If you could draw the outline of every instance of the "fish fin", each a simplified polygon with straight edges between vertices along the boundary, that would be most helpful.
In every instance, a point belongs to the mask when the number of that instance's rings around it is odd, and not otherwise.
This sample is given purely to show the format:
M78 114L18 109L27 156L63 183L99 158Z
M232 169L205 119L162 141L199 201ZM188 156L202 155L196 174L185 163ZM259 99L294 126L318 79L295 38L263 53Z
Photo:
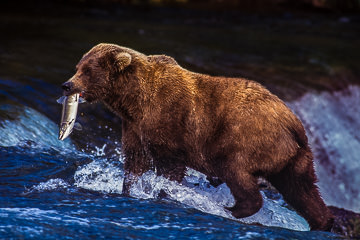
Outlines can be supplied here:
M64 103L67 97L66 96L62 96L56 100L58 102L56 103L63 104Z
M82 131L83 129L82 125L80 123L76 122L75 121L74 128L74 129L78 131Z
M79 97L79 103L85 103L86 101L83 97Z

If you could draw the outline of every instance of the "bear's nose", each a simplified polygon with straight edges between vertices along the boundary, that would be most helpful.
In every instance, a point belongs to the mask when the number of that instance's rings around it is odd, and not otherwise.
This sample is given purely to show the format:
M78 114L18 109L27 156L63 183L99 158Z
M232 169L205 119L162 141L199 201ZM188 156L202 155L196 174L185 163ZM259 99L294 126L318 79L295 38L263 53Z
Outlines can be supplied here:
M73 87L73 83L71 82L64 82L66 83L62 84L62 89L65 91L69 92Z

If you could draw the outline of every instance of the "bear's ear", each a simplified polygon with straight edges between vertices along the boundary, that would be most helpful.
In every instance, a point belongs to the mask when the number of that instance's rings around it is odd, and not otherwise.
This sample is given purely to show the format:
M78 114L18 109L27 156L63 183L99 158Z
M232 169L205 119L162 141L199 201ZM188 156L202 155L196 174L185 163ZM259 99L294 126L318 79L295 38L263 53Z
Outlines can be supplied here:
M120 71L125 69L126 67L130 65L132 59L131 55L125 52L120 52L115 55L116 66L117 64L118 68Z

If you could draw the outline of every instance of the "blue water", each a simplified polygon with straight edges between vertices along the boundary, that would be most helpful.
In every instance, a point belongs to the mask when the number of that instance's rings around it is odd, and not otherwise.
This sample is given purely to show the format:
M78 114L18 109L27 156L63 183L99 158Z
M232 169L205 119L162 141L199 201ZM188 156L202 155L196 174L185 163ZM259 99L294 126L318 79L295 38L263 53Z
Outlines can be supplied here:
M229 74L237 75L242 71L236 64L241 57L256 62L263 59L252 38L256 38L262 30L254 30L250 21L249 31L256 31L248 39L242 40L241 27L214 27L205 20L199 23L201 27L199 42L182 41L179 35L190 36L198 31L198 26L192 24L190 16L185 25L170 18L161 25L156 22L131 19L117 22L110 16L104 19L100 18L73 17L65 18L59 16L39 18L19 15L3 15L0 26L3 33L0 44L0 239L340 239L339 235L323 232L310 232L307 222L284 202L281 195L270 189L263 189L264 206L256 215L240 220L235 219L223 208L235 202L226 184L213 188L202 174L190 169L181 184L159 177L153 172L147 172L130 189L131 198L122 196L123 160L121 149L121 121L100 104L83 104L79 105L78 120L83 126L83 131L75 131L65 142L57 139L61 107L55 100L61 96L60 84L73 75L74 66L84 52L99 41L122 44L152 53L167 51L178 57L184 63L205 72L233 69ZM338 91L316 91L310 88L300 97L287 102L305 124L314 153L320 190L327 204L360 212L360 167L358 159L360 152L360 140L357 133L360 126L360 88L355 84ZM224 39L215 37L214 33L223 33L229 43L234 36L246 45L235 54L233 49L220 50ZM165 192L168 197L160 198L160 192ZM222 61L211 61L219 56ZM226 63L227 55L232 57Z

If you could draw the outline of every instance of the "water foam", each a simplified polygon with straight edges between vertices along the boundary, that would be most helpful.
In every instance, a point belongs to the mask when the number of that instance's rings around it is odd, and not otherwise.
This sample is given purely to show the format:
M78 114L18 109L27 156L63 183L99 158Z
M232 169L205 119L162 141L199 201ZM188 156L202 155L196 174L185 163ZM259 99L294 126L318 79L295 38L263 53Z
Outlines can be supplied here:
M320 190L325 201L328 205L332 205L356 211L360 210L360 163L359 159L360 153L360 139L359 135L360 125L360 87L356 86L349 86L346 90L333 92L311 93L306 94L298 100L288 104L300 118L304 124L308 134L310 144L313 149Z
M32 187L27 191L24 193L40 192L49 191L59 189L66 189L70 187L70 185L62 179L58 178L54 178L56 179L51 179L45 182L41 182L41 183Z
M122 194L122 188L124 176L122 168L119 168L105 159L99 159L101 160L96 160L90 163L79 168L75 173L74 177L75 183L73 184L77 187L89 190L98 191L106 193L115 193Z
M204 212L236 220L229 211L225 210L223 206L232 206L235 202L229 188L224 183L216 188L207 183L206 176L192 169L189 169L185 178L181 184L156 175L154 171L150 171L141 176L135 184L131 188L130 193L133 197L142 198L156 198L163 190L171 200L177 201L183 204L197 209ZM309 230L307 222L297 214L283 206L278 202L268 198L263 193L264 204L260 211L249 217L240 219L241 222L248 223L259 223L268 226L273 226L286 228L295 230L304 231Z
M188 169L187 173L182 183L171 181L161 176L157 176L155 172L149 171L145 173L131 186L130 193L132 197L144 199L156 199L161 192L165 192L168 198L204 212L236 220L230 213L224 209L224 206L232 206L235 202L229 188L225 184L215 187L211 186L204 175L192 169ZM98 191L105 193L121 193L124 174L122 168L112 164L103 159L94 161L79 168L74 175L75 186L89 190ZM283 206L279 202L269 199L263 194L264 200L264 206L259 212L252 216L247 218L241 219L241 222L250 223L259 223L264 225L281 227L303 231L309 230L308 225L304 219L292 211Z

